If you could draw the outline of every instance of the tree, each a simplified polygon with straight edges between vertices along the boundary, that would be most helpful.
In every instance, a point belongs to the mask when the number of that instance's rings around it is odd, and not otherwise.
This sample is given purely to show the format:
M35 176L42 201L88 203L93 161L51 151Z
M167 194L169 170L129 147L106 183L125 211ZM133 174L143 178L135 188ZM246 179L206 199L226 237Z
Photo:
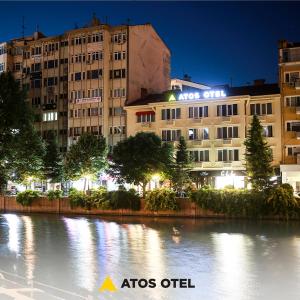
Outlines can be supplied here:
M263 135L263 129L257 116L254 114L253 118L250 129L249 129L245 143L246 149L245 157L246 159L246 168L249 180L252 185L252 188L256 190L262 190L270 186L270 179L273 174L273 168L271 164L273 159L272 154L271 148L267 145L267 141Z
M57 183L62 181L63 173L63 169L62 158L59 151L58 146L57 139L55 135L51 130L47 135L46 140L46 152L44 158L44 164L43 173L45 178L50 180L51 183Z
M103 136L98 137L90 133L85 133L81 135L77 143L73 144L69 149L65 157L64 170L67 179L75 180L84 177L85 179L84 190L86 190L86 186L89 179L94 177L103 170L104 170L107 164L107 149L105 140Z
M0 192L3 192L4 187L9 179L14 180L22 181L28 176L33 176L40 172L42 164L42 157L44 153L44 149L42 140L38 135L33 125L33 114L29 107L25 101L26 97L26 93L21 89L11 73L2 73L0 76L0 185Z
M189 167L191 162L187 148L186 142L183 136L181 136L179 140L179 142L177 146L176 158L176 162L172 170L172 181L177 191L182 192L184 185L190 182L190 171Z
M146 185L155 173L167 173L168 169L172 163L172 159L173 149L169 144L163 143L159 137L153 133L139 132L135 136L131 136L125 140L121 141L114 147L112 155L112 162L110 168L110 172L113 177L117 178L120 183L126 182L141 186L143 190L143 194L145 194Z

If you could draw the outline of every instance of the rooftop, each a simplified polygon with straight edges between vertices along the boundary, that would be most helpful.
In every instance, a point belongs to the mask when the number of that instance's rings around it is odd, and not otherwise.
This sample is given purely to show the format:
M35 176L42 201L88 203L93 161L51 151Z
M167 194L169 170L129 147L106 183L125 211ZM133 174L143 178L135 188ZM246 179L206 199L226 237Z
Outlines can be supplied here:
M280 94L280 90L277 83L266 84L261 81L253 85L242 86L236 87L230 87L229 85L225 85L211 88L214 89L224 90L227 96L227 97L234 96L244 96L246 95L251 96L272 95L276 94ZM146 105L150 103L168 102L169 96L172 94L178 94L183 93L179 90L172 90L159 94L150 94L131 103L126 106Z

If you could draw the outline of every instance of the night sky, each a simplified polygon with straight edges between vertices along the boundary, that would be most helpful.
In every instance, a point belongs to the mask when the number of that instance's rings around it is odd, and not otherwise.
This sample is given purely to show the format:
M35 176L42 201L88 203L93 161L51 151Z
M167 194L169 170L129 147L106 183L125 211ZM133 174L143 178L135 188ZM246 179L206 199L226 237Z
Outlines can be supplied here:
M152 23L171 50L172 54L171 63L171 77L181 77L186 73L190 75L193 81L210 84L219 84L230 83L231 78L234 85L244 85L257 78L265 78L269 82L277 82L277 40L284 39L300 42L300 27L299 22L300 2L168 2L0 2L1 17L0 22L0 40L4 41L21 35L22 16L25 16L25 33L29 36L35 29L38 23L40 31L47 35L55 35L74 28L75 24L81 26L86 24L91 18L94 11L103 22L107 17L109 24L119 24L126 23L127 19L131 19L131 24Z

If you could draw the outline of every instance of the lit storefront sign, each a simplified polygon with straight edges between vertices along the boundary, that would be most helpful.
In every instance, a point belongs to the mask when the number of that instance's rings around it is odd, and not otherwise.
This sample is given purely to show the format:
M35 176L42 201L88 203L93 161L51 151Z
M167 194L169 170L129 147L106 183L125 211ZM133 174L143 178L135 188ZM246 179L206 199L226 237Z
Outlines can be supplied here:
M226 97L226 92L225 94L224 90L207 90L202 92L198 92L182 93L178 94L177 98L176 100L176 95L172 94L169 98L169 101L174 101L178 100L179 101L190 100L209 99L221 98Z

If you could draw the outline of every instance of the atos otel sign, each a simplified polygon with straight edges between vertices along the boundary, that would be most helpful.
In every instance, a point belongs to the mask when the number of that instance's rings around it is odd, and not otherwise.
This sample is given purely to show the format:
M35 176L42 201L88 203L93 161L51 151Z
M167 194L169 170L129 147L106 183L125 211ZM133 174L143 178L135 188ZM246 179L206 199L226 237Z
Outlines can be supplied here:
M226 97L226 92L225 94L224 90L205 90L207 91L199 92L181 93L177 95L177 100L175 95L172 94L169 98L169 101L174 101L179 100L177 101L191 100L206 99L210 99L221 98Z

